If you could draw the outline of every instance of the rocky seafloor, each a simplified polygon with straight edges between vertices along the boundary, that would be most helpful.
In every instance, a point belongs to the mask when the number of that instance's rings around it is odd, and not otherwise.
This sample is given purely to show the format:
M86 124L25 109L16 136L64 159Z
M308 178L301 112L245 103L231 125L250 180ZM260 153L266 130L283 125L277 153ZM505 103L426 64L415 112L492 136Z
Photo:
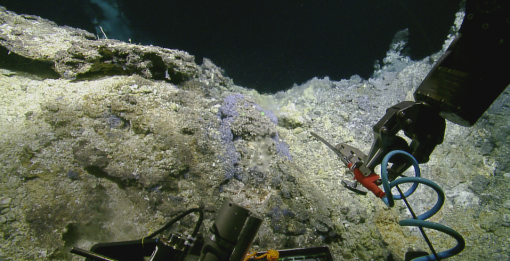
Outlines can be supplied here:
M406 250L429 250L417 229L398 225L398 220L411 218L401 201L391 209L372 194L362 196L345 189L340 180L353 178L334 153L311 135L311 130L334 144L344 142L368 152L373 139L372 126L384 115L386 108L405 100L412 100L412 94L442 53L438 53L418 62L400 55L404 43L396 39L382 65L368 81L355 76L345 80L314 79L272 96L238 86L207 58L202 65L195 64L193 56L183 51L131 44L113 40L99 40L87 31L61 26L36 16L19 15L0 8L0 260L83 260L68 253L72 246L88 249L95 243L139 239L158 229L171 218L188 209L202 207L206 213L201 232L207 234L222 203L230 200L247 208L265 220L252 246L252 250L283 249L328 245L335 260L403 260ZM449 260L510 260L510 165L508 160L510 132L510 91L506 90L473 128L467 128L448 123L444 143L438 146L427 163L421 166L423 176L438 183L446 195L445 206L430 220L456 229L466 240L466 250ZM409 199L416 212L421 213L433 206L436 200L433 191L422 187ZM456 242L444 234L428 230L428 235L438 251L453 247ZM174 230L190 234L197 216L181 221ZM451 41L464 16L460 11L443 52Z

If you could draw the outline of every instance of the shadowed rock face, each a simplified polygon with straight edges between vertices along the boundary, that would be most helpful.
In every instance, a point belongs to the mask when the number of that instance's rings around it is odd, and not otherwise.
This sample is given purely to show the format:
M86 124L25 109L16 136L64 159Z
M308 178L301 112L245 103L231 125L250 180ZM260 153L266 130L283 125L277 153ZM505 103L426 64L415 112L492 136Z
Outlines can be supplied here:
M171 50L153 46L145 46L130 44L114 40L97 40L94 35L86 31L69 27L57 27L55 23L36 16L16 16L2 8L1 17L3 28L0 37L2 47L8 50L2 53L2 58L8 60L19 61L23 63L34 62L44 68L44 77L52 77L56 75L47 69L52 68L59 76L67 79L88 78L96 75L100 76L109 75L127 75L138 74L148 79L165 80L177 84L189 79L198 73L198 67L194 62L194 57L183 51ZM4 67L11 66L16 69L30 71L33 65L24 66L3 61ZM9 57L11 52L16 58Z
M89 249L94 243L138 239L160 227L171 218L185 210L196 207L204 207L206 224L200 232L206 234L224 200L232 200L265 219L253 244L255 250L280 249L329 245L336 260L402 260L407 249L427 249L415 230L398 226L398 220L410 217L398 208L389 209L373 195L359 196L341 187L340 180L352 178L335 154L308 133L312 130L332 143L347 142L367 152L372 142L371 128L391 105L412 98L412 93L431 68L430 60L437 60L441 53L422 61L410 61L394 50L388 55L390 67L377 70L377 77L366 81L358 77L340 81L314 78L302 85L274 95L264 95L236 85L210 59L198 66L186 52L98 39L81 30L59 26L38 17L22 16L0 9L0 49L0 119L0 243L2 260L80 260L67 254L71 245ZM444 143L435 150L428 164L423 165L422 175L437 182L446 192L446 204L433 221L453 227L463 235L470 246L457 258L491 257L502 260L508 255L507 238L509 226L508 157L508 115L507 109L500 100L473 129L449 124ZM435 203L434 193L422 188L410 198L416 212L421 213ZM183 233L191 233L196 219L190 218L182 221L175 229ZM436 246L453 244L444 235L431 233L429 237ZM508 91L501 99L508 99Z

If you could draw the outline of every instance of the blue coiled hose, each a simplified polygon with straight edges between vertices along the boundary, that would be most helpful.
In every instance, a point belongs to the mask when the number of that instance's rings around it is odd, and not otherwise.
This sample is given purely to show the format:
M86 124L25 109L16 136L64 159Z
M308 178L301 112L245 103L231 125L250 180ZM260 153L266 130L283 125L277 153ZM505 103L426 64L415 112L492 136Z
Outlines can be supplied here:
M433 229L448 234L457 240L457 245L451 249L438 253L437 256L441 259L445 259L461 252L465 246L465 242L462 236L457 232L452 229L437 223L426 221L425 220L436 214L441 208L445 199L444 193L440 187L435 183L429 180L420 177L420 171L418 162L412 155L404 151L396 150L387 154L384 158L381 165L381 176L383 183L383 187L387 196L381 199L390 207L394 207L394 200L404 199L414 193L420 183L428 186L435 190L438 196L438 200L433 208L413 219L402 220L398 222L400 226L416 226L421 228L423 227ZM397 154L402 154L410 161L411 161L415 170L415 177L403 177L390 182L388 179L388 172L387 168L390 158ZM391 188L403 183L413 183L412 187L402 194L393 196L391 192ZM413 261L426 261L437 260L436 255L432 254L427 256L417 258ZM413 213L411 209L409 210ZM433 249L431 250L435 253Z

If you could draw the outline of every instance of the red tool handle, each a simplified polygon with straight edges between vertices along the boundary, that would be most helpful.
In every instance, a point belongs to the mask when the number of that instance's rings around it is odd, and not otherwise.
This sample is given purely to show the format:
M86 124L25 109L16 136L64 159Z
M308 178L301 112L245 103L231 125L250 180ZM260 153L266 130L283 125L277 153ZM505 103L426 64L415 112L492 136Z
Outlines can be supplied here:
M373 173L365 177L357 167L353 171L354 175L354 179L355 179L359 182L366 188L374 193L377 197L381 198L385 196L385 193L380 189L376 183L376 180L380 179L380 178L377 174ZM348 166L350 170L353 164L354 163L350 163L346 166Z

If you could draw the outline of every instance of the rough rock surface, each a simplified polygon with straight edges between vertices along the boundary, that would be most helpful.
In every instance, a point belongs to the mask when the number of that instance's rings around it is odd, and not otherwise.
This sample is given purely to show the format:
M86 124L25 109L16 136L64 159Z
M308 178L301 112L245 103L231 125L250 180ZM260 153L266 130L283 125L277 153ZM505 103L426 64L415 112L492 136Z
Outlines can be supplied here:
M97 40L94 35L83 30L66 27L59 27L54 23L36 16L25 15L13 16L3 8L0 14L1 29L2 53L0 57L5 65L14 62L30 62L34 61L42 68L32 68L36 69L51 69L63 78L70 79L80 78L88 79L95 75L126 75L139 74L146 78L158 80L167 80L176 84L197 74L199 68L194 62L194 57L183 51L165 49L159 47L130 44L114 40Z
M372 127L384 114L386 108L401 101L412 100L412 93L442 53L417 62L399 56L399 48L391 49L381 68L367 81L355 76L348 80L313 79L302 85L274 95L263 95L235 85L208 59L199 67L186 52L124 43L112 40L95 40L88 32L60 26L38 17L17 15L0 8L0 192L0 259L5 260L82 260L67 253L72 245L87 249L98 242L138 239L157 229L177 214L194 207L204 207L206 218L201 231L206 234L224 200L231 200L246 207L265 219L253 245L254 250L280 249L328 245L336 260L402 260L407 249L428 250L417 229L398 226L398 220L410 218L402 203L391 209L373 195L361 196L342 188L341 180L352 178L334 153L310 135L311 130L333 143L346 142L365 151L369 150L372 140ZM438 183L446 192L446 205L431 220L452 227L465 237L467 249L450 260L509 260L510 205L509 116L510 93L508 89L472 129L448 124L444 143L435 150L429 163L422 165L423 176ZM416 212L421 213L435 204L433 191L422 188L409 199ZM428 236L440 250L452 247L455 241L442 234L431 231ZM175 229L188 234L193 228L196 217L183 220Z

